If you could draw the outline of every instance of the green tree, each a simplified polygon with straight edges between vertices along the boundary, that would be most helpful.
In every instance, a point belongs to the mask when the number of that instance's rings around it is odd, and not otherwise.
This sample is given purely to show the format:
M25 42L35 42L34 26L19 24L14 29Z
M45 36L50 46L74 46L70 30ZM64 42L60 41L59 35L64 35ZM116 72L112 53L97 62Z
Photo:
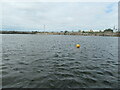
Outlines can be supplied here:
M69 31L64 31L64 35L66 35L68 32Z
M82 33L85 33L85 31L82 31Z
M78 30L78 32L81 32L81 30Z
M107 31L112 32L114 31L111 29L105 29L104 32L109 32Z

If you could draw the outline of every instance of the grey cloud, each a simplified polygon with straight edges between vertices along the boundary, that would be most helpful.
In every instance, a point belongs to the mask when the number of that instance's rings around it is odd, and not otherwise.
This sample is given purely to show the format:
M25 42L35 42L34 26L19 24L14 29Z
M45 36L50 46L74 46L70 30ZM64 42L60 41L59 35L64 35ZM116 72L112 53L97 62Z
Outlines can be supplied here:
M33 3L14 3L10 2L12 3L4 3L3 6L3 15L2 19L3 21L3 25L8 25L25 28L37 28L41 30L43 29L43 27L44 23L47 27L46 31L47 30L59 30L68 30L85 29L83 28L90 29L100 29L112 27L113 25L117 25L117 4L111 7L113 8L111 13L105 13L105 11L108 5L112 4L110 3L71 3L64 2L62 3L54 3L50 2L38 3L37 2Z

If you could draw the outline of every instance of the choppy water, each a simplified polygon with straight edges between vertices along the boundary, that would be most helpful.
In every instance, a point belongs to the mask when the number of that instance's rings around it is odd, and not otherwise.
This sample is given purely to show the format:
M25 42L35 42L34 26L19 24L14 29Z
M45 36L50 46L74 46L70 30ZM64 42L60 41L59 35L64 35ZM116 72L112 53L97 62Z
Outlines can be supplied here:
M80 36L48 35L2 35L2 51L3 55L2 66L2 72L3 88L11 88L15 87L20 88L72 88L89 87L91 88L98 87L96 88L118 87L118 38L116 37L107 37L85 36ZM81 48L76 48L74 45L78 43L81 44Z

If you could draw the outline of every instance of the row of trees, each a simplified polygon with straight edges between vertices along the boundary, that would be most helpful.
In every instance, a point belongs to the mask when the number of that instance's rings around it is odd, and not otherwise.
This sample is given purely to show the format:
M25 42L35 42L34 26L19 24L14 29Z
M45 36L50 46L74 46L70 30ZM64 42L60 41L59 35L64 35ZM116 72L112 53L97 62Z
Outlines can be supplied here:
M36 34L37 32L36 31L32 32L20 31L0 31L1 34Z
M88 30L90 31L85 31L79 30L75 32L76 31L70 31L72 32L65 30L67 31L54 32L46 32L32 31L29 32L25 31L0 31L0 33L5 34L30 34L43 33L63 33L65 35L69 33L75 33L73 32L78 33L105 33L109 32L113 33L113 29L105 29L104 31L100 30L98 31Z
M109 32L113 33L113 29L105 29L103 32L102 30L96 31L91 30L87 31L82 30L84 31L80 30L79 30L76 32L83 33L100 33ZM67 31L61 31L61 33L69 33L69 31L65 30ZM73 32L75 31L70 31ZM117 32L118 32L118 31L117 30Z

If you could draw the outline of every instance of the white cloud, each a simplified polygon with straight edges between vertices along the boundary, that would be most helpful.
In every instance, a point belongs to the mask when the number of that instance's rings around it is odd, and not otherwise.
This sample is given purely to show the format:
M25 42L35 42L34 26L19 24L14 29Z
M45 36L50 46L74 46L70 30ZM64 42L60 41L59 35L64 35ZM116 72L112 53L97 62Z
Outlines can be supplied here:
M118 13L117 8L117 3L110 3L101 2L103 3L91 2L92 3L84 2L86 3L80 2L70 2L72 3L66 2L22 2L10 2L8 3L4 2L2 8L3 6L3 15L2 19L3 23L3 26L8 27L12 26L13 29L14 27L18 29L21 28L28 30L29 29L38 29L43 30L43 26L45 23L46 27L46 30L53 31L58 30L69 30L88 29L99 29L110 28L114 26L115 24L117 27L118 17L117 19Z
M1 0L4 2L119 2L119 0Z

